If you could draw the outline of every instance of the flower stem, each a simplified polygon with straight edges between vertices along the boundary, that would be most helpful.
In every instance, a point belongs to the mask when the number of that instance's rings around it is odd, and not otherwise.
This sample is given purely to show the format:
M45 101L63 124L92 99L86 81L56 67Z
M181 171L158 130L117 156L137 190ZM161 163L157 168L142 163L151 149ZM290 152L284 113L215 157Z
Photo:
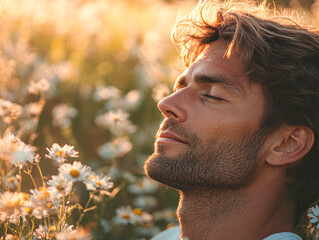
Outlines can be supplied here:
M38 189L38 188L32 175L31 176L31 172L27 171L29 172L25 172L30 176L32 182L36 189Z
M43 186L43 187L47 187L46 186L42 172L41 168L40 167L38 162L36 165L38 169L39 173L40 174Z
M89 206L94 196L95 192L96 191L90 193L90 197L87 202L80 216L78 221L77 222L76 226L79 227L79 225L84 216L84 212L86 208L87 209Z
M21 172L21 168L19 168L19 173L18 186L18 192L21 192L21 185L22 177Z
M57 226L57 230L60 231L61 229L63 218L62 220L63 211L65 208L65 197L66 197L64 193L63 194L63 201L61 207L60 205L59 217L59 221Z

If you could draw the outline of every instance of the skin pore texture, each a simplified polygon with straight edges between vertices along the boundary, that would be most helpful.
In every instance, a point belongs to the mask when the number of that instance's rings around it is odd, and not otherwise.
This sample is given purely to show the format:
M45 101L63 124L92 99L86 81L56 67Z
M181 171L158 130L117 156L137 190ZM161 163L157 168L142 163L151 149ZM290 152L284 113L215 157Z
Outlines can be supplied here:
M286 180L285 172L287 165L293 164L305 155L313 143L313 135L303 128L284 126L269 133L262 131L260 125L265 107L265 101L262 86L249 80L243 73L239 55L233 55L229 58L224 57L227 46L223 40L217 40L208 47L194 64L193 64L176 80L174 93L168 97L160 101L158 106L165 118L156 136L155 150L145 163L145 172L151 178L163 184L178 190L180 194L180 200L177 213L182 231L181 238L186 236L191 240L227 240L231 239L244 240L259 240L277 232L293 232L294 204L287 199Z

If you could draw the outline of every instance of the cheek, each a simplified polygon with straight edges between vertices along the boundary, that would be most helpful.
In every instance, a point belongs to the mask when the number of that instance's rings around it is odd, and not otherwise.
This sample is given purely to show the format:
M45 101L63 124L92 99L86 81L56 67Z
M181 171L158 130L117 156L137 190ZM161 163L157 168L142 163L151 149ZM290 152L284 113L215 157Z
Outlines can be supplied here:
M234 139L240 137L249 136L257 131L259 127L259 123L261 118L262 113L255 113L251 111L246 112L240 111L227 111L219 112L215 111L214 113L206 114L202 112L198 112L196 119L192 121L192 127L199 137L204 140L208 140L212 138L219 137L226 137L230 139Z

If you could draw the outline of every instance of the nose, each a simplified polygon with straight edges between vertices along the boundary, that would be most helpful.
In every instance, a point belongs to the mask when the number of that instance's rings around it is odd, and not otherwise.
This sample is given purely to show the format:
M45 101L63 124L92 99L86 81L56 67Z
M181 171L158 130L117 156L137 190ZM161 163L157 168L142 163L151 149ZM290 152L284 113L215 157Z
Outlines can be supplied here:
M186 120L186 112L184 108L182 106L182 101L183 101L180 97L182 96L179 96L181 91L179 91L174 93L169 96L164 98L159 101L158 106L159 109L162 113L165 118L169 118L174 119L180 122L182 122Z

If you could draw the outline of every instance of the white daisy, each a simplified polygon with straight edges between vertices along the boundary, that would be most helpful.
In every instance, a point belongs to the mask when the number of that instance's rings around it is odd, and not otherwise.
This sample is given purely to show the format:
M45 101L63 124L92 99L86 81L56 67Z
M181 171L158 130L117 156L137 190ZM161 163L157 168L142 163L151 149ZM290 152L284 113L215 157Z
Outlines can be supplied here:
M77 115L77 111L74 107L70 106L67 104L60 104L56 106L55 106L52 111L53 118L52 121L53 125L57 127L67 128L71 126L71 119L74 119Z
M21 168L22 168L25 163L26 165L26 161L31 163L35 161L35 147L28 145L24 143L18 138L13 135L9 132L5 132L3 139L0 139L0 158L2 159L10 162Z
M43 239L48 240L46 239L51 239L50 237L49 228L45 225L39 225L39 227L35 230L34 235L37 239Z
M141 209L140 208L136 208L132 209L131 206L122 206L116 210L116 216L114 220L115 223L125 225L130 224L135 225L139 224L143 224L152 220L152 216Z
M58 229L56 225L52 225L49 227L48 227L45 225L39 225L39 228L35 230L34 235L38 239L46 239L44 240L51 239L55 239L56 234L58 233L57 230ZM63 221L60 227L59 234L65 234L71 232L73 229L73 225L69 225L64 222Z
M151 180L145 177L143 178L137 179L136 182L128 186L128 190L130 193L137 194L141 194L154 193L158 188L158 184Z
M125 95L124 99L126 104L124 104L130 106L127 108L131 109L134 109L138 104L141 100L142 99L141 92L135 89L130 91Z
M42 92L46 92L49 89L50 85L49 81L45 79L40 79L39 81L35 81L31 80L30 85L28 91L29 89L29 92L36 95Z
M72 146L65 144L62 148L59 144L55 143L54 143L51 148L47 148L48 154L44 155L48 158L56 161L58 164L62 164L66 161L68 157L77 158L78 156L78 152L74 150L74 146Z
M24 111L27 116L36 116L40 115L41 112L43 108L44 105L45 104L40 101L41 102L32 102L24 106Z
M116 180L120 180L118 179L122 178L121 181L123 181L127 182L131 184L135 182L136 178L132 173L128 172L123 172L123 170L121 170L115 167L111 167L108 173L108 175L112 178L110 179Z
M108 142L99 147L98 152L101 157L107 159L112 159L113 157L120 158L125 156L128 152L132 150L133 146L132 144L127 138L123 137L118 137L112 142Z
M74 162L73 164L65 163L67 164L62 164L59 168L59 173L61 176L62 177L70 181L81 181L86 182L91 172L91 168L85 165L83 165L79 162Z
M22 203L22 194L17 192L5 192L0 195L0 221L2 222L6 220L8 218L10 222L15 222L19 219L22 214L21 207L23 206Z
M70 193L72 189L73 183L72 181L68 181L67 179L62 177L63 176L57 175L59 176L53 175L49 181L47 183L48 187L49 186L55 187L58 191L62 192L66 195Z
M27 200L23 202L22 213L22 215L27 216L25 215L31 216L33 213L33 211L35 207L33 202L29 200L28 202Z
M73 225L69 225L65 222L62 222L60 229L60 233L68 233L73 231L74 229L73 230L74 226Z
M48 216L57 214L58 212L59 207L61 203L62 194L57 191L55 187L50 187L46 188L42 187L38 189L34 189L30 190L32 194L30 198L31 202L33 203L34 209L32 213L36 218L40 219Z
M146 209L151 209L157 206L158 204L158 203L157 199L153 196L138 196L134 201L134 205L139 208Z
M164 220L168 222L173 222L177 220L176 211L175 209L165 208L167 209L165 209L158 211L154 212L153 214L154 218L156 221L160 221Z
M142 97L141 92L138 92L140 91L134 89L129 92L123 97L119 99L111 99L105 103L105 109L121 109L125 111L132 111L136 109L139 105L141 103Z
M141 209L139 208L136 208L132 209L133 218L133 222L137 223L138 224L144 224L151 221L152 220L152 216L148 213L147 213Z
M34 150L35 152L35 147L25 144L21 144L14 150L16 151L12 152L12 158L11 163L21 168L28 162L33 163L35 160L35 155Z
M18 175L14 176L6 176L6 187L11 191L16 191L18 186L18 183L20 179L20 176Z
M57 240L92 240L91 234L90 234L89 230L81 227L78 228L70 232L62 232L57 234L56 237Z
M113 86L107 86L109 87L102 86L98 86L96 90L93 95L93 99L96 101L102 101L112 99L119 99L121 94L120 90L117 88Z
M136 131L136 127L132 124L128 118L129 114L120 109L116 109L118 110L112 111L112 110L102 115L97 117L96 120L97 125L108 128L110 132L111 132L115 135L121 135L125 133L132 133Z
M100 226L101 226L104 233L110 232L112 228L110 223L106 220L105 219L101 219L100 222Z
M4 123L9 124L13 121L17 119L21 114L23 109L21 105L13 103L7 100L1 99L0 100L0 116L1 116Z
M310 218L309 222L317 226L316 227L318 230L319 228L319 206L317 205L316 204L313 208L312 206L310 210L309 208L309 213L306 215Z
M116 210L116 215L114 219L114 222L117 224L126 225L130 223L130 224L134 224L135 223L133 217L132 209L131 206L122 206L117 209Z
M91 191L98 190L108 190L113 187L113 182L110 182L110 177L105 176L101 175L97 175L92 172L90 176L89 175L86 183L85 183L87 190Z

